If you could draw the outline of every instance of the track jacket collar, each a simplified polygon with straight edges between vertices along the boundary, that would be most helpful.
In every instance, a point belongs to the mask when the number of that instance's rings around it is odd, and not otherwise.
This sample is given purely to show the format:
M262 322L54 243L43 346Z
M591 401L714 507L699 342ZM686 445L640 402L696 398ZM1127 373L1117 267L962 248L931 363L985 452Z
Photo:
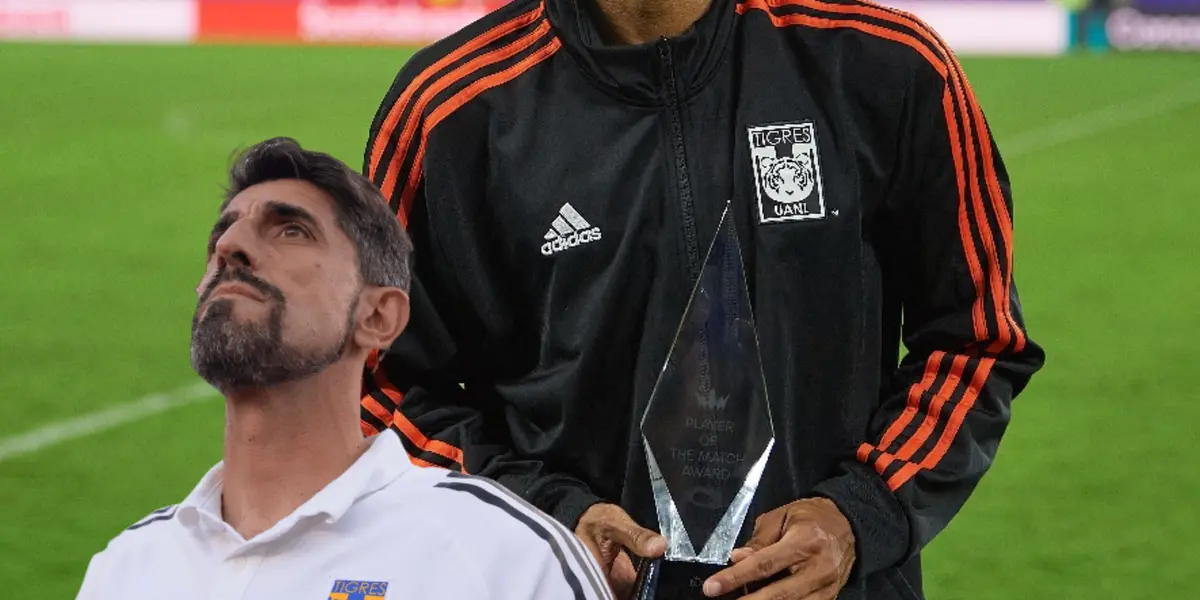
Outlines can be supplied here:
M588 76L605 89L632 103L658 105L664 102L665 76L664 46L669 46L676 82L684 97L691 95L706 84L725 55L733 28L735 4L733 0L713 0L704 15L684 34L668 40L636 45L616 46L604 44L596 24L599 14L593 0L545 0L548 15L566 49L574 56Z

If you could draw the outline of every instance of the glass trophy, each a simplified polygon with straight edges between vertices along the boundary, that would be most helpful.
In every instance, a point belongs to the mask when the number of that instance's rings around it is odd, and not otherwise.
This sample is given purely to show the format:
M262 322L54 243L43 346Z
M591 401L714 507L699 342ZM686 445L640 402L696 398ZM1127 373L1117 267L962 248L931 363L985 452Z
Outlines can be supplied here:
M700 590L706 578L727 566L775 440L740 247L730 210L726 207L664 365L640 424L660 532L668 541L665 557L640 564L634 597L638 600L686 600L706 598ZM727 597L740 597L745 590L733 590Z

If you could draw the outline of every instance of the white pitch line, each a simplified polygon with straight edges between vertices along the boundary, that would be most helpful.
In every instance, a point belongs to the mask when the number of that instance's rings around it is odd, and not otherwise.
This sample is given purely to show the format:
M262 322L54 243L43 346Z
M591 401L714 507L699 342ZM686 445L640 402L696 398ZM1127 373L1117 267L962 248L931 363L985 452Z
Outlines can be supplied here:
M11 458L35 452L56 444L87 436L219 395L216 390L204 382L197 382L172 391L148 396L104 410L50 424L23 434L0 439L0 463Z
M1017 134L1002 141L1001 152L1006 157L1020 156L1088 137L1137 122L1154 118L1194 104L1200 104L1200 79L1189 84L1160 94L1127 101L1060 120L1048 125Z

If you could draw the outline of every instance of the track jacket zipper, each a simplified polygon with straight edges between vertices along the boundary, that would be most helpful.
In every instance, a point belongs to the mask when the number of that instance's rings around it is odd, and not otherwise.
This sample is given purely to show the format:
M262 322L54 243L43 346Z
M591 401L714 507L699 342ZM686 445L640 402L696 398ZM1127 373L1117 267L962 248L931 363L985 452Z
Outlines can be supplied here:
M678 197L680 205L683 231L686 243L689 286L699 276L700 260L694 202L691 189L683 135L680 99L676 80L671 47L667 38L661 38L658 43L667 108L669 116L674 163L674 169L677 179Z

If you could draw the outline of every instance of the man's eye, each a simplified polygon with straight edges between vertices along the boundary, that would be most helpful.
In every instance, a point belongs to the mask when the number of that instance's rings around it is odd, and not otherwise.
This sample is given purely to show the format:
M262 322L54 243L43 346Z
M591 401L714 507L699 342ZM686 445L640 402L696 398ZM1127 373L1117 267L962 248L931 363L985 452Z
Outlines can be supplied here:
M284 237L293 238L308 237L308 232L301 226L297 224L286 224L282 230L282 234Z

